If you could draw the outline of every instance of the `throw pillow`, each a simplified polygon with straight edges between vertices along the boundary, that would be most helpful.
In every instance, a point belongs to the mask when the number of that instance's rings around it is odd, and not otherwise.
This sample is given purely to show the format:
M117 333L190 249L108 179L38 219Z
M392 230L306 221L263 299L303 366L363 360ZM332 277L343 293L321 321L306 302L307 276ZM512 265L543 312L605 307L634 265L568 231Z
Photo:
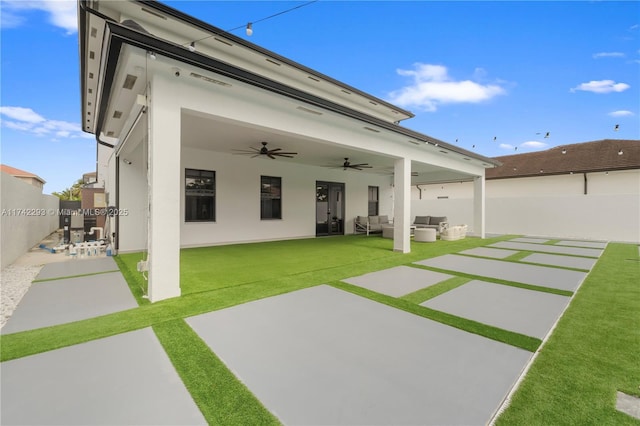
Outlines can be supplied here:
M422 224L427 225L429 224L430 216L416 216L414 222L414 224Z
M432 225L439 225L440 222L447 222L447 217L435 217L431 216L430 219L429 224Z

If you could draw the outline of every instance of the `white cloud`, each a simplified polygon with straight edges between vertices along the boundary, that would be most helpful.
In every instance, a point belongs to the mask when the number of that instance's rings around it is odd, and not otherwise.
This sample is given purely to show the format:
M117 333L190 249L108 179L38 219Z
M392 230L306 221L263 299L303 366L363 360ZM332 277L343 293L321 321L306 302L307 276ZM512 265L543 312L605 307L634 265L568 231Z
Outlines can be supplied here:
M499 145L500 148L506 150L513 150L518 151L519 149L530 150L537 150L545 148L549 145L545 142L533 141L526 141L516 146L509 144L503 143Z
M520 145L521 148L530 149L540 149L545 148L549 145L548 144L544 142L534 141L528 141L521 144Z
M69 34L73 34L77 32L77 3L73 0L2 0L2 18L1 22L2 28L13 28L24 24L27 20L21 13L32 11L43 11L47 13L49 21L52 25L62 28Z
M608 113L608 115L614 117L633 116L634 114L633 112L626 110L617 110L619 111L615 111Z
M414 106L429 111L435 111L440 104L453 103L477 103L488 100L496 96L506 94L505 89L495 84L482 84L469 80L456 81L449 76L446 66L416 63L413 70L398 69L397 73L402 76L412 77L413 83L389 94L390 101L401 106ZM475 75L479 77L485 75L485 71L481 69L475 69Z
M570 89L571 92L582 91L586 91L603 94L607 93L616 92L621 92L630 88L630 85L623 83L616 83L612 80L602 80L598 81L591 81L587 83L583 83L574 88Z
M94 139L92 135L82 132L79 124L58 120L50 120L37 113L30 108L7 106L2 106L0 109L0 115L7 117L11 120L3 119L1 122L4 127L14 130L40 136L55 136L65 138L81 138Z
M596 59L608 57L625 57L625 54L621 52L601 52L593 54L593 58Z
M0 114L4 115L12 119L17 120L22 122L33 123L39 123L45 121L43 117L36 113L30 108L16 107L12 107L0 107Z

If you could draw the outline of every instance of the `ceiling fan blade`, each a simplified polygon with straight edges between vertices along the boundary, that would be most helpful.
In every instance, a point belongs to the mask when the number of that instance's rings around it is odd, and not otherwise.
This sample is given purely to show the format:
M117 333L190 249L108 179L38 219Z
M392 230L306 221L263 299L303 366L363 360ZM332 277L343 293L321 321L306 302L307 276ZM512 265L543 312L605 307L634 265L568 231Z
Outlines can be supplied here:
M280 151L283 149L279 148L274 148L276 149L272 149L268 150L270 151L270 153L278 152L276 151Z
M275 156L273 154L269 153L266 154L269 158L274 159L275 159Z
M275 155L285 155L290 156L299 154L296 152L279 152L277 153L272 153Z
M277 154L273 154L281 157L291 158L295 158L294 157L293 155L287 155L290 153L275 153Z
M351 167L368 168L372 168L372 166L369 166L368 163L363 163L361 164L353 164L349 166Z

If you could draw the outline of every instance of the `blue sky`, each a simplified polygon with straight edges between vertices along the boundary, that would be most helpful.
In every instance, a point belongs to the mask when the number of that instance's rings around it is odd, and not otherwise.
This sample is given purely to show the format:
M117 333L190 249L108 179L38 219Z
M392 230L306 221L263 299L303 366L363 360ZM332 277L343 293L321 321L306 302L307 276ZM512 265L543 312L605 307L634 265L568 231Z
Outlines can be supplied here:
M254 21L251 38L240 28L233 33L266 48L413 112L417 116L401 123L405 126L487 156L499 156L600 139L640 139L640 1L511 2L507 1L319 1L264 21L258 21L306 2L200 1L165 1L169 5L227 31ZM1 73L0 78L1 162L36 174L46 180L45 193L60 191L95 168L95 138L80 131L80 98L76 6L74 1L1 0Z

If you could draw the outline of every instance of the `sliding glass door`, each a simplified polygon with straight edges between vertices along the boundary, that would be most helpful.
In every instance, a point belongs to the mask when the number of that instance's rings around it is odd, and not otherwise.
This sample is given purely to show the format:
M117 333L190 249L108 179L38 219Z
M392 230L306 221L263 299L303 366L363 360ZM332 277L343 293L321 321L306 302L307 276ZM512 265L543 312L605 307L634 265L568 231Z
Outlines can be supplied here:
M344 235L345 187L344 183L328 182L318 181L316 184L316 236Z

